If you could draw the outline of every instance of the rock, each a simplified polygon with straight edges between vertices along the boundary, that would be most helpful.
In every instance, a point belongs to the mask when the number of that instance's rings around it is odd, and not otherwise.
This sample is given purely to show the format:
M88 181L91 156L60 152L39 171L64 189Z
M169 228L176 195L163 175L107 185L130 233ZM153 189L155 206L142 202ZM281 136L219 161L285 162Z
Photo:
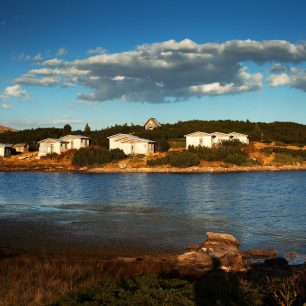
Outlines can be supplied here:
M207 239L201 246L201 248L197 248L197 245L192 246L192 251L180 255L177 259L179 263L198 265L206 268L209 267L214 270L218 269L222 269L227 271L234 270L244 270L245 268L241 251L239 249L239 242L233 235L218 233L207 232Z
M207 239L204 244L205 246L221 244L219 245L229 245L238 247L240 243L239 244L239 240L234 237L233 235L229 234L219 233L207 232L206 235L207 235Z
M243 256L247 258L257 258L255 257L260 258L272 258L276 256L277 252L276 250L272 249L268 249L256 248L258 249L253 249L247 250L242 252Z
M198 250L201 248L199 244L192 244L188 246L187 247L186 249L189 251Z

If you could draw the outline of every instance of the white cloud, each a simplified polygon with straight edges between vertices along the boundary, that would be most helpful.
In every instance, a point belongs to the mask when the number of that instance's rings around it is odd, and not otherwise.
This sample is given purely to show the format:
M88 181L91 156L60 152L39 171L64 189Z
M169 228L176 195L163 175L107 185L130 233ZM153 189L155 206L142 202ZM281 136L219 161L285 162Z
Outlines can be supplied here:
M25 128L44 127L62 127L66 124L75 125L82 125L86 123L84 120L80 119L73 118L69 116L62 116L64 117L57 118L50 120L15 120L5 121L6 125L11 126L13 126L19 128Z
M62 64L63 62L63 60L56 58L51 58L53 59L49 59L43 62L43 65L48 66L58 66Z
M67 53L68 55L68 50L67 49L62 47L63 48L59 48L56 53L56 56L60 56L58 57L65 56Z
M39 53L35 55L31 55L23 53L21 53L21 54L13 58L14 59L18 60L19 61L32 61L38 63L42 62L44 60L44 56L40 53Z
M12 108L12 105L6 103L2 103L1 105L0 103L0 109L2 109L6 110Z
M87 51L87 54L102 54L106 53L107 50L102 47L99 46L94 49L91 49Z
M275 74L270 75L268 79L268 82L271 86L276 87L287 85L294 88L299 89L305 92L306 92L306 71L305 69L301 69L289 67L288 66L287 73Z
M89 54L97 54L80 60L62 62L56 59L47 60L42 69L33 69L15 80L19 84L27 84L48 86L59 85L65 87L79 85L86 90L78 94L79 99L91 101L105 101L119 99L124 101L160 103L185 99L195 96L235 94L260 90L263 82L263 74L259 72L255 73L249 72L243 64L248 62L259 63L273 63L272 73L278 71L294 73L294 68L286 69L288 63L303 63L306 59L306 43L294 44L287 41L275 40L261 42L250 40L234 40L219 44L215 43L198 44L188 39L177 42L173 40L151 44L142 45L133 50L111 54L101 53L103 49L90 50ZM272 76L267 80L271 86L280 86L281 78ZM301 74L296 73L295 87L302 89L303 78ZM53 82L43 82L43 78L53 78Z
M269 84L274 87L282 86L283 85L290 84L291 81L289 76L285 73L281 73L283 74L272 74L268 79Z
M13 97L18 98L29 98L30 96L30 95L27 91L23 89L18 85L11 85L13 86L9 86L4 89L3 93L0 94L0 98L3 99L8 99Z

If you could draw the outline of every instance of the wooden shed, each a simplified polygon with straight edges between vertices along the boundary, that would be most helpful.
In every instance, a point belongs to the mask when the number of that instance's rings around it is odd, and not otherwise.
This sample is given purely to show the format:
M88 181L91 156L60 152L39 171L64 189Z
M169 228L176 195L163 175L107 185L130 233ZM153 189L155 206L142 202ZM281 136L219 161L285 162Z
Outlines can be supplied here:
M24 153L29 151L29 145L26 143L22 143L18 144L15 144L14 143L13 148L17 151L15 152Z

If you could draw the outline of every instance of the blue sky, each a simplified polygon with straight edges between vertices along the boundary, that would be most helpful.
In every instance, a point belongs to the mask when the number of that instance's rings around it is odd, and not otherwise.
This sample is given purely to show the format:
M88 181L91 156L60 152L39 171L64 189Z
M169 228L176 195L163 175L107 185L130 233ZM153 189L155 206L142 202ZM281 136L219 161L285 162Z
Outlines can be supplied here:
M175 0L161 1L65 1L30 1L2 0L0 4L0 123L21 129L42 126L62 126L68 122L74 129L81 128L88 122L91 127L97 129L116 124L129 123L142 124L150 117L155 117L162 122L175 122L179 120L201 119L205 120L222 119L261 121L292 121L306 124L306 6L305 1L213 1Z

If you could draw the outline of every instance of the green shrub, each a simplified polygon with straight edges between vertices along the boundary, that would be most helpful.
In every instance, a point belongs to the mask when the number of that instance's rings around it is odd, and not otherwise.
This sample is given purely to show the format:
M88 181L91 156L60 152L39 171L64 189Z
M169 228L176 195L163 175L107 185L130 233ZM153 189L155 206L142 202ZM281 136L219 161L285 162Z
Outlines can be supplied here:
M155 306L159 305L164 306L174 306L179 305L189 306L194 305L194 295L192 283L184 280L176 279L168 279L159 277L153 274L146 274L127 278L123 279L125 280L118 281L107 279L90 288L80 290L67 296L52 304L52 306L68 306L85 305L89 306L106 305L112 306L118 305L122 306L141 305Z
M236 152L234 153L230 153L226 156L225 161L226 162L237 165L242 165L240 164L246 163L247 159L247 157L246 155L241 153Z
M191 152L186 151L182 152L169 155L170 163L171 166L176 167L182 168L196 166L200 164L200 160L197 154Z
M274 159L274 162L278 163L291 164L303 163L303 158L300 156L294 156L288 153L276 153L276 155Z
M85 166L100 165L108 163L113 161L117 161L125 158L126 157L123 151L119 149L115 149L108 151L107 149L99 147L90 147L88 148L81 148L80 150L76 150L74 153L72 161L73 165L78 166Z
M165 156L165 157L158 158L149 160L147 160L147 165L151 167L156 166L165 165L170 163L170 161L169 156Z
M167 152L169 149L169 145L168 141L164 138L160 139L157 142L157 151L162 152Z
M306 150L294 150L283 148L273 148L273 152L278 153L284 153L290 155L294 157L299 157L303 159L305 162L306 160Z
M267 156L271 155L273 152L273 148L267 147L263 147L265 148L260 149L260 152Z
M223 141L222 145L216 146L212 148L200 147L201 146L196 147L190 146L187 151L197 154L200 160L213 161L218 161L230 163L240 165L244 163L248 160L248 154L244 150L245 146L238 141Z

